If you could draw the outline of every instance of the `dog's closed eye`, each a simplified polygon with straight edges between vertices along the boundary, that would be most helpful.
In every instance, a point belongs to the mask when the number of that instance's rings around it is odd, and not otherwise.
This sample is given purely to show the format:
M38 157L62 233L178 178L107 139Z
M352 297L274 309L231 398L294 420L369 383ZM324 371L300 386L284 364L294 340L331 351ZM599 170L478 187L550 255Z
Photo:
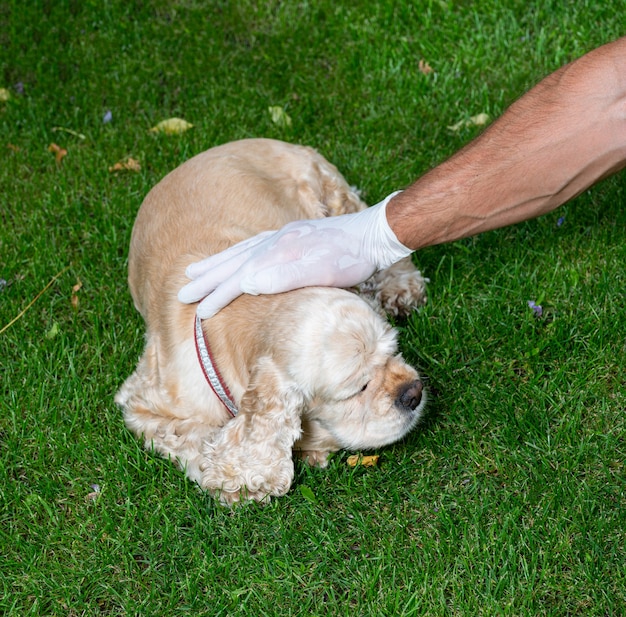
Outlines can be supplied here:
M369 384L369 382L368 382L359 389L359 390L349 397L349 398L353 398L358 396L364 392L367 388Z
M355 398L362 394L368 388L369 382L367 382L360 388L356 391L353 391L353 393L348 395L345 400L350 400Z

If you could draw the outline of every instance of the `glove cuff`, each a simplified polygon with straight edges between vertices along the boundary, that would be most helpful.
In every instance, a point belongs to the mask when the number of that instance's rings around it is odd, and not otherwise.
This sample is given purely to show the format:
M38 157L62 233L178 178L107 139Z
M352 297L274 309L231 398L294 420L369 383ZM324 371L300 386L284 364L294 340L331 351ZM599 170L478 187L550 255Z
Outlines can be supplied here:
M400 242L388 223L386 215L386 206L390 200L402 191L395 191L378 204L371 207L377 210L375 214L376 224L371 227L373 231L373 237L369 239L371 249L374 254L375 261L379 269L383 269L410 255L413 251Z

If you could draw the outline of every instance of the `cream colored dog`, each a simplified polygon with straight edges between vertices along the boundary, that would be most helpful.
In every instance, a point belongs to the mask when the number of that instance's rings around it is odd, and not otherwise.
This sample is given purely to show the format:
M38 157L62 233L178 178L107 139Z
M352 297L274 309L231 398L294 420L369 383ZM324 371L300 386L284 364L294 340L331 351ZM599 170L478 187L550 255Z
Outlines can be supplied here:
M294 477L292 450L313 464L325 466L328 454L342 448L354 450L375 448L399 440L416 425L426 399L417 373L397 353L396 333L378 312L404 313L425 302L424 280L408 258L373 277L363 287L370 300L343 289L312 287L272 296L243 296L203 323L195 318L196 306L179 303L176 293L186 281L185 266L264 230L276 229L293 220L328 216L357 211L366 207L335 168L313 149L265 139L253 139L230 143L201 153L173 171L150 191L140 209L133 229L129 258L129 284L134 303L146 322L146 347L134 373L126 380L116 397L128 427L145 441L145 446L177 461L191 479L229 505L242 499L264 500L287 493Z

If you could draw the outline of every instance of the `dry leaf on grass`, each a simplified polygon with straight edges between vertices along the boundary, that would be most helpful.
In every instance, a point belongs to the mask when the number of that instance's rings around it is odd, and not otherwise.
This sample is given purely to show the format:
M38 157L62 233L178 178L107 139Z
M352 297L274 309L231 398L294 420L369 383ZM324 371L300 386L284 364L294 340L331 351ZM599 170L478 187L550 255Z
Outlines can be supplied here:
M489 116L488 114L483 112L483 113L478 114L470 118L470 122L474 125L482 125L486 124L489 120Z
M193 127L193 125L183 119L174 117L160 122L149 130L152 132L161 133L170 135L183 133Z
M285 128L287 127L291 127L292 121L290 117L281 106L270 106L268 110L271 116L272 121L278 126Z
M131 157L129 157L124 161L120 161L109 167L109 172L114 173L114 172L127 171L138 172L141 170L141 166L139 162Z
M55 154L55 159L57 164L60 165L63 159L68 153L66 149L62 148L55 143L51 143L48 148L48 151Z
M379 455L373 455L365 456L357 454L349 456L347 460L347 464L352 467L359 465L366 467L370 467L378 465Z
M485 124L489 121L489 115L485 113L480 113L466 120L462 120L453 125L446 127L452 131L457 132L465 127L476 126L481 126Z
M72 291L71 302L73 308L76 309L78 308L79 300L77 293L82 287L82 283L79 277L76 284L72 287Z
M434 71L433 70L431 66L423 59L420 59L418 65L419 70L425 75L427 75Z

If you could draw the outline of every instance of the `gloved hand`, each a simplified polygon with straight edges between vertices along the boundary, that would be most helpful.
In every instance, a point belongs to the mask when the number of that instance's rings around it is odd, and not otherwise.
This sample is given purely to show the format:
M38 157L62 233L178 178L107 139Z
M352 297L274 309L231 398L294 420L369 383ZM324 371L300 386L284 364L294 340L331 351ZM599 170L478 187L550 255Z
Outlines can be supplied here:
M188 266L186 274L192 281L179 290L178 299L184 303L192 303L205 298L198 306L197 313L200 318L209 318L241 294L246 293L255 295L279 293L306 286L319 286L352 287L364 281L377 271L398 261L412 252L399 241L389 226L386 217L386 204L397 192L388 196L384 201L361 212L326 218L293 222L277 231L264 232L237 244L222 252Z

